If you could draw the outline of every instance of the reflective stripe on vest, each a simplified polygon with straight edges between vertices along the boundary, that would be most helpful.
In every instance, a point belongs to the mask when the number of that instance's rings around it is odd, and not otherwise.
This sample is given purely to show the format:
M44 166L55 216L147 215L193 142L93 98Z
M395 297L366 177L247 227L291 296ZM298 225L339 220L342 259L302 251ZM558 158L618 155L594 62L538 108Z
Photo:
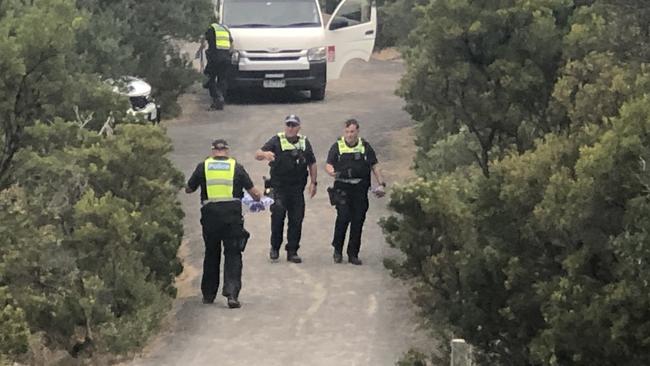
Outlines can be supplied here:
M207 201L212 202L232 201L236 200L233 196L233 185L236 161L231 158L221 160L210 157L204 161L204 168L206 181L207 195Z
M357 153L364 154L365 152L365 147L361 138L358 138L357 143L354 147L349 147L346 143L344 137L340 137L338 141L338 144L339 154L352 154Z
M228 50L231 48L230 39L230 34L228 30L224 27L214 22L211 26L215 33L215 37L216 45L217 49L224 49Z
M296 144L290 143L286 137L285 133L279 133L277 134L280 140L282 152L283 151L293 150L298 149L304 151L305 151L306 147L306 137L301 135L298 135L299 138L297 143Z

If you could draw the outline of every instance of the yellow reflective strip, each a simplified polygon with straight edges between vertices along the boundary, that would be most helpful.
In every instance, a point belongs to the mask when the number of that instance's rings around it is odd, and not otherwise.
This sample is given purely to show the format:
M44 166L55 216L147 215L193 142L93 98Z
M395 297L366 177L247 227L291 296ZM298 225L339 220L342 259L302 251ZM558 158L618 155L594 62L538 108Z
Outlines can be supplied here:
M223 179L209 179L211 180L207 180L206 183L208 185L225 185L232 186L233 184L233 180Z

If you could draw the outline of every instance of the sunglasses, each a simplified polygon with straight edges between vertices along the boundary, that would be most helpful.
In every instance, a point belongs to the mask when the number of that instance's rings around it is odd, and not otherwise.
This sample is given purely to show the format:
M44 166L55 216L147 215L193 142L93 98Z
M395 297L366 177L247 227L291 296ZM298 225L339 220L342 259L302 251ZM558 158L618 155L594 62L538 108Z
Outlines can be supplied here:
M289 127L297 127L300 125L297 123L289 122L285 124Z

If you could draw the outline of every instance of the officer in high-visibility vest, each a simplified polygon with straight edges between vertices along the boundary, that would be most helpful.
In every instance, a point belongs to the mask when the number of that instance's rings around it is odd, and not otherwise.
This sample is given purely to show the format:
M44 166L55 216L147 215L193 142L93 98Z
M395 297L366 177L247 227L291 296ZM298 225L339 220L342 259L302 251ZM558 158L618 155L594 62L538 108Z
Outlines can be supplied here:
M294 263L301 263L302 259L298 254L301 238L302 226L305 210L304 192L308 176L311 178L308 191L311 199L317 192L317 173L316 160L309 140L304 136L299 134L301 122L298 116L290 115L285 118L285 131L273 136L257 151L255 156L257 160L268 160L270 168L270 182L275 202L271 207L271 218L270 259L274 261L278 259L283 240L284 222L288 216L287 233L287 243L285 247L287 254L287 260Z
M359 257L362 229L369 205L368 198L368 191L371 185L371 171L375 177L377 186L373 191L377 197L383 197L386 185L379 170L377 157L374 150L367 141L359 137L359 122L355 119L348 119L345 123L344 135L337 140L331 147L328 154L326 166L326 172L335 179L333 187L328 188L331 204L336 206L337 213L332 244L334 248L333 258L336 263L342 263L342 253L347 229L350 228L347 250L348 262L360 266L362 262Z
M204 85L208 89L213 100L211 108L219 110L223 109L225 102L225 96L227 89L227 82L229 71L231 67L231 57L233 49L233 40L229 30L226 26L216 23L212 23L204 35L208 46L206 53L207 64L204 70L204 74L208 75L208 79Z
M230 308L236 308L241 307L238 298L241 287L242 255L247 234L243 226L241 199L245 190L256 200L261 199L261 193L253 184L245 168L229 156L229 145L224 139L217 139L212 144L212 155L199 164L188 181L185 189L186 193L191 193L200 187L201 209L201 221L205 250L201 288L204 303L208 304L213 303L218 291L221 255L221 248L223 244L225 261L224 266L224 281L222 293L227 299L227 303Z

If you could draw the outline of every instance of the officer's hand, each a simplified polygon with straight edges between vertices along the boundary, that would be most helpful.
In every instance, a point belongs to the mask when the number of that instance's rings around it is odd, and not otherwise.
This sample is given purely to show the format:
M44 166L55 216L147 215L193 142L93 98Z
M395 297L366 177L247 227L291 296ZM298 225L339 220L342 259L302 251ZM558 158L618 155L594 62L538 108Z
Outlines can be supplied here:
M270 161L271 162L275 160L275 154L271 151L267 151L266 153L265 151L265 156L266 160Z
M317 185L313 183L310 183L309 188L309 192L310 198L312 198L316 195L317 189Z
M377 198L381 198L385 196L385 192L384 187L380 185L374 191L374 193Z

